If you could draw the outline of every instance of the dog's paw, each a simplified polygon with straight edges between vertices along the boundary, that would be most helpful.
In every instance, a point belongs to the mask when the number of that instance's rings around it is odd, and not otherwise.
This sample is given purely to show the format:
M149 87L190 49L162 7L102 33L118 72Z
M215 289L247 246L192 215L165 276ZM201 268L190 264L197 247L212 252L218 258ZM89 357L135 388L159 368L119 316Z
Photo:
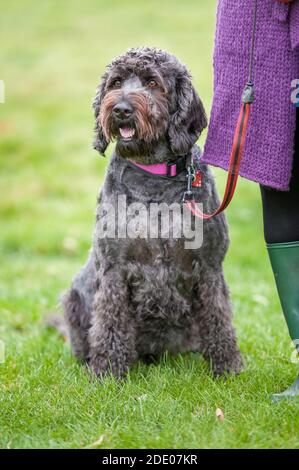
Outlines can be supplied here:
M91 371L101 380L108 376L112 376L118 379L123 379L126 375L129 369L129 366L118 361L112 361L107 358L103 356L98 356L89 358L88 365Z
M235 353L233 357L228 359L228 358L217 361L212 361L212 369L214 376L218 377L223 375L226 374L240 374L244 369L244 363L241 355L239 352Z

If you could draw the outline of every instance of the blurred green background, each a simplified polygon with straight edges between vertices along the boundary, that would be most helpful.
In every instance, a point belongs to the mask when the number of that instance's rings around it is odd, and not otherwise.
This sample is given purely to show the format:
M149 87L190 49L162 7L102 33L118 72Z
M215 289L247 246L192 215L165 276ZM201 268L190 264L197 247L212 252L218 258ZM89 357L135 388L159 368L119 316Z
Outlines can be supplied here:
M79 0L0 0L0 80L5 81L6 101L0 107L0 258L0 340L5 344L6 358L0 366L0 447L299 447L298 430L299 411L296 404L282 404L272 407L268 393L283 389L293 378L298 367L290 362L292 350L275 291L263 241L259 193L257 185L241 180L233 205L227 212L231 230L231 249L225 263L226 275L231 288L239 341L247 366L246 371L238 377L213 380L207 366L198 355L192 354L171 358L166 355L158 366L137 365L123 385L108 378L103 385L91 380L71 356L69 348L55 333L47 330L41 320L45 313L56 308L59 293L68 287L74 273L84 261L91 243L96 198L108 160L98 156L92 148L93 122L91 103L97 83L107 63L127 48L140 45L154 45L171 51L189 66L194 78L194 83L209 112L212 96L212 55L216 0L159 1ZM221 192L225 179L224 172L214 171ZM214 416L217 406L223 410L226 419L221 422ZM204 134L199 143L204 144Z

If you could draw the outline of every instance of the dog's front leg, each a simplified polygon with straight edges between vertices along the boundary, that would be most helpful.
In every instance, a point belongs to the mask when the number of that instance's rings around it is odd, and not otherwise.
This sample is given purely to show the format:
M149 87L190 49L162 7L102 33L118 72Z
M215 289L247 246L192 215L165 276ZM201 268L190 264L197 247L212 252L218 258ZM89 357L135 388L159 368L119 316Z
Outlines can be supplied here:
M95 295L92 312L91 327L89 331L89 340L90 348L89 365L96 375L100 377L110 371L115 376L119 378L125 374L132 363L136 360L137 356L135 348L135 329L133 319L130 314L129 303L128 288L125 281L119 273L111 269L103 273L99 273L99 277L98 288Z
M197 312L198 323L200 334L200 350L205 358L211 363L213 372L216 376L228 372L239 373L243 367L243 361L237 343L235 330L232 324L232 309L228 290L222 273L219 273L216 277L214 273L206 273L204 280L196 290L198 295L198 305L196 301L194 306Z

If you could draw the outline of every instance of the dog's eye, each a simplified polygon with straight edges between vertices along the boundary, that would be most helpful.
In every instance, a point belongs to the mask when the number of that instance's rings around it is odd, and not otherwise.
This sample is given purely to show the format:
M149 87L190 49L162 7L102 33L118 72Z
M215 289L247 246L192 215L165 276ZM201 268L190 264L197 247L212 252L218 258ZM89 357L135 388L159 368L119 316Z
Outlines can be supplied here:
M153 79L151 79L148 81L148 85L150 88L154 88L158 86L157 82Z
M119 88L121 85L121 80L117 79L112 83L112 86L115 88Z

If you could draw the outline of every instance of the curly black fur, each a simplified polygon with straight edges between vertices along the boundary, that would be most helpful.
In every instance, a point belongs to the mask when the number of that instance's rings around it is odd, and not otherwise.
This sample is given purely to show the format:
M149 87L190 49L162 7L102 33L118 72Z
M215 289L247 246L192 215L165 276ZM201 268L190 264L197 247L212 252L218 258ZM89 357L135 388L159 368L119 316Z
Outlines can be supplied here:
M63 305L75 356L86 362L99 377L110 370L117 377L121 377L136 360L162 354L166 349L172 353L191 350L201 352L211 364L215 375L227 371L240 372L242 360L237 346L228 289L223 276L222 263L229 244L227 225L223 214L204 223L204 240L201 249L186 250L182 239L103 238L98 235L105 203L116 205L118 195L126 195L128 202L141 202L147 207L152 202L181 203L186 184L184 174L176 182L150 177L129 166L128 158L147 163L176 160L177 156L190 152L197 153L195 142L207 123L203 106L191 82L191 75L178 59L164 51L146 47L130 50L113 61L104 73L94 101L96 122L94 147L103 155L111 139L116 139L116 148L109 165L104 185L99 196L93 246L87 263L76 276L70 289L64 296ZM212 176L207 167L199 165L203 176L203 187L195 189L197 199L204 202L204 209L210 213L217 207L219 202ZM124 122L135 129L135 137L129 141L122 139L118 132L120 123L113 113L114 106L122 100L129 103L134 111Z

